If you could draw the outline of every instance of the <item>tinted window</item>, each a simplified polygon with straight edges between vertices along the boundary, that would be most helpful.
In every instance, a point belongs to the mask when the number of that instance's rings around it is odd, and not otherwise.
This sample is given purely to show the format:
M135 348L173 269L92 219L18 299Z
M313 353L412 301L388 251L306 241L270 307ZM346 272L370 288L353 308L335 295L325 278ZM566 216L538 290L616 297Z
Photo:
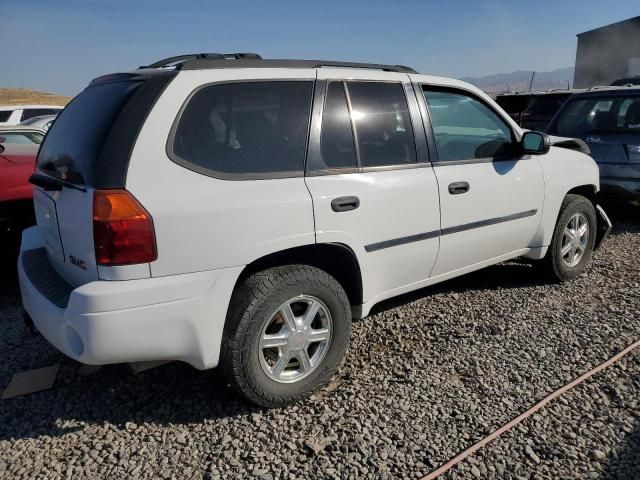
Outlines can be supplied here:
M399 83L363 82L347 82L352 111L351 115L355 126L359 157L361 167L369 167L408 164L416 162L415 142L403 86Z
M465 94L441 91L431 91L425 90L424 93L429 109L432 126L435 137L439 161L462 160L493 157L507 154L510 150L511 140L511 131L507 124L491 109L479 100Z
M640 134L640 96L632 96L626 97L617 96L613 97L589 97L570 100L560 112L549 130L559 135L573 137L578 137L594 133L633 133Z
M349 110L343 83L339 82L331 82L328 87L323 116L321 138L321 150L324 163L327 168L357 167L357 161Z
M273 81L269 82L234 83L215 85L203 88L192 97L182 114L173 139L173 152L179 163L205 174L262 175L294 176L303 173L313 84L309 81Z
M58 113L59 109L24 109L20 120L21 122L38 116L46 115L50 115Z
M107 136L116 118L126 102L141 82L116 82L88 87L75 98L60 114L49 130L38 156L38 168L52 175L74 183L95 185L98 157Z
M540 95L533 100L527 109L527 112L537 115L547 115L552 116L558 111L560 107L568 97L570 95L564 95L554 94L552 95Z
M1 110L0 113L0 122L4 122L8 121L9 118L13 112L12 110Z
M509 114L515 114L520 113L525 110L531 101L533 97L530 95L498 95L496 98L496 102Z
M23 144L41 144L44 137L42 134L35 132L4 132L0 131L0 143Z

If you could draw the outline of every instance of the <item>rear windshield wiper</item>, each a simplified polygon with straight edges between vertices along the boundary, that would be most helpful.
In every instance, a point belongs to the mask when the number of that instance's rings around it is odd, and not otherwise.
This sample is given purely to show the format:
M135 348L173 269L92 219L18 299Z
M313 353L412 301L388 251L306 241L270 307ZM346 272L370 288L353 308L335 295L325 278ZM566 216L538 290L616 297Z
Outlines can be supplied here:
M64 187L81 191L86 192L86 188L79 186L61 179L37 173L33 173L29 178L29 182L32 184L40 187L47 191L60 191Z

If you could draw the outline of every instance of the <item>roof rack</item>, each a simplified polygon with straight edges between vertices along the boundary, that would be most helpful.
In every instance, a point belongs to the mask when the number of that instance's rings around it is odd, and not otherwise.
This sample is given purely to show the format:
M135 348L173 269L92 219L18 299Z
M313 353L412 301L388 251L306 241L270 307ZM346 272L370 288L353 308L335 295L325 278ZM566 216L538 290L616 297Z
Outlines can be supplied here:
M231 53L227 54L213 53L201 53L176 56L161 60L139 68L153 68L172 67L182 70L216 69L233 68L316 68L327 67L372 69L390 72L409 73L419 73L408 66L336 61L313 60L271 59L263 59L260 55L253 53Z
M166 58L145 66L140 66L139 69L152 68L158 68L172 66L176 66L183 62L190 60L201 60L205 59L209 60L242 59L253 59L258 60L262 58L261 56L255 53L248 53L228 53L224 54L220 53L201 53L180 55Z

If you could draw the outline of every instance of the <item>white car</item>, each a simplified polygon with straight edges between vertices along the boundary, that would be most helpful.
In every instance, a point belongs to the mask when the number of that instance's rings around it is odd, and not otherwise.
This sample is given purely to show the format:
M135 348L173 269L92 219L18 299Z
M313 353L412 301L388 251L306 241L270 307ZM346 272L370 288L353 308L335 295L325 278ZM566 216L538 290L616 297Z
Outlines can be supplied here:
M552 278L566 281L579 275L611 226L595 199L599 186L598 168L579 141L556 139L566 149L552 146L546 134L522 131L485 93L464 82L419 74L402 66L313 61L265 60L250 54L203 54L169 59L135 71L97 78L65 108L51 128L41 147L33 178L37 227L24 230L18 267L23 305L40 332L63 353L87 365L179 359L201 370L221 365L230 382L252 402L273 407L302 398L327 382L346 354L353 318L362 318L380 301L516 257L536 259Z
M16 125L34 117L46 115L57 115L65 107L56 105L14 105L12 106L0 106L0 126Z

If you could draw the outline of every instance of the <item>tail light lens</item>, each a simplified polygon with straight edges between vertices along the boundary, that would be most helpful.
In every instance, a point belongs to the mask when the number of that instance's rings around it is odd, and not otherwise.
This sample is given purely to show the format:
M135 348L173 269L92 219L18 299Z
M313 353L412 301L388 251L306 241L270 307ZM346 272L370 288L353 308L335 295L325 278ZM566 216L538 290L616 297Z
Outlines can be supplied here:
M125 190L98 190L94 192L93 213L93 226L96 264L106 266L127 265L152 262L157 258L157 253L153 223L151 216L133 196Z

